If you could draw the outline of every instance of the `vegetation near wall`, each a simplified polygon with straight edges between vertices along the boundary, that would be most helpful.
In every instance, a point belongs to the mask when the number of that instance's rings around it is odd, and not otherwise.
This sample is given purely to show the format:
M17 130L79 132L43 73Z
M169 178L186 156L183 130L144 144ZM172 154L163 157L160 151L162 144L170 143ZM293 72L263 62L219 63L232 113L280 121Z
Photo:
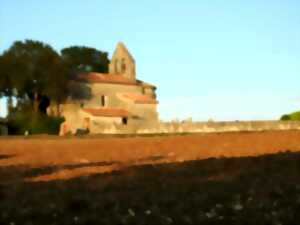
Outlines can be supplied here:
M22 135L28 132L28 134L59 134L60 124L64 121L64 117L52 117L45 114L39 113L35 113L30 111L26 112L19 111L8 117L8 126L9 134L16 135Z
M296 121L300 121L300 111L298 111L290 114L286 114L281 117L280 120L286 121L289 120Z

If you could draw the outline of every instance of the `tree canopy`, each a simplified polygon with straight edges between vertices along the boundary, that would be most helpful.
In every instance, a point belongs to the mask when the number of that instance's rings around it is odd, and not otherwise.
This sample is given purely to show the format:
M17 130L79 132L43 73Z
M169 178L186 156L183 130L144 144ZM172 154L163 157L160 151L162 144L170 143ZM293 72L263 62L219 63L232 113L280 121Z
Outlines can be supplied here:
M60 117L56 118L45 115L46 109L52 101L58 105L64 102L67 98L78 99L89 99L91 95L90 87L82 83L75 82L76 75L81 72L88 72L92 71L106 73L108 70L108 54L94 48L79 46L73 46L62 49L60 54L49 45L40 41L28 40L14 42L10 48L3 52L0 56L0 97L8 97L8 105L9 113L8 118L14 134L21 133L28 128L33 133L45 132L50 133L57 132L60 122L63 121ZM13 97L17 98L17 108L13 108ZM48 124L55 124L53 128Z
M27 99L33 102L34 109L38 109L38 101L47 98L59 104L63 102L67 97L78 98L86 98L90 97L90 91L88 87L84 87L71 81L75 78L77 73L90 71L101 72L108 72L108 53L89 47L77 46L73 46L62 49L60 55L49 45L39 41L27 40L24 41L17 41L0 56L0 96L16 97L21 101Z
M61 55L62 59L69 69L73 74L76 74L80 72L88 72L92 71L96 72L107 73L108 71L108 65L109 61L107 52L103 52L94 48L87 47L81 46L70 46L72 47L65 48L61 50Z
M294 121L300 121L300 111L296 111L298 112L295 112L288 114L283 115L280 119L280 120L289 121L287 120Z
M4 85L4 89L16 89L19 97L21 97L26 94L31 98L36 93L44 94L47 91L51 93L50 89L66 76L63 63L61 62L60 57L49 45L36 41L26 40L25 42L17 41L6 51L2 55L1 60L3 65L0 71L0 79Z
M33 102L33 107L36 112L39 107L39 100L45 95L57 102L61 102L66 96L65 88L67 84L67 70L58 53L50 46L38 41L27 40L23 42L17 40L8 50L3 53L1 62L2 66L0 72L0 82L2 87L1 89L4 96L14 96L20 99L25 98L31 99Z

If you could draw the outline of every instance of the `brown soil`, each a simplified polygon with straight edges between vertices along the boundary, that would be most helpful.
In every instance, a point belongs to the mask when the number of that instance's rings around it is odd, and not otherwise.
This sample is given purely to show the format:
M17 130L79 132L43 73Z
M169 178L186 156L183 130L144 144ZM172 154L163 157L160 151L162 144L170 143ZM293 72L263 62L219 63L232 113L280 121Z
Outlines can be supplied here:
M45 167L51 168L48 172L27 178L25 180L34 181L60 179L64 179L97 173L104 173L116 170L133 165L146 164L178 162L215 157L230 157L253 156L289 150L290 151L300 151L300 131L270 131L266 132L251 132L229 133L199 134L164 136L142 137L138 137L80 138L39 137L29 138L0 138L0 168L18 166L34 168Z
M258 225L273 224L298 224L300 207L300 131L279 132L234 133L218 134L200 134L180 136L120 138L107 137L61 138L50 136L35 136L24 139L20 137L0 138L0 224L105 224L214 224L254 224ZM253 157L236 157L249 155ZM264 154L285 151L275 154Z

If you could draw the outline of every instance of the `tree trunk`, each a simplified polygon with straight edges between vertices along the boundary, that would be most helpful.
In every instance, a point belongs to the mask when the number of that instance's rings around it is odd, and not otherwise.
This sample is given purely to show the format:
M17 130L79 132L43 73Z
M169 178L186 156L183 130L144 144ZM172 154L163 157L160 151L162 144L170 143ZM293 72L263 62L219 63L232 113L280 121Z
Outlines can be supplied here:
M60 116L60 104L57 100L56 105L56 116Z
M38 93L36 92L35 91L34 96L33 109L36 114L38 111L39 104Z
M8 115L12 112L13 108L13 100L12 96L8 96L7 101L7 113Z

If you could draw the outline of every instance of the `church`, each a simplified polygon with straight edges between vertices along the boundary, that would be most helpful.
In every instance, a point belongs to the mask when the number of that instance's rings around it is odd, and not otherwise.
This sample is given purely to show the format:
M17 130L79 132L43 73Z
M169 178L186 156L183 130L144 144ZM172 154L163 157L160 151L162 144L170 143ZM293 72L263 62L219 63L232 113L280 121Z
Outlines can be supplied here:
M78 75L80 79L76 81L88 86L91 91L91 98L82 100L69 99L59 107L60 115L65 118L65 122L62 124L60 133L63 135L67 133L75 133L79 130L88 130L91 134L102 133L120 133L124 132L129 133L133 133L139 129L150 127L158 123L158 118L157 108L158 102L156 98L156 86L137 79L136 76L136 62L123 43L118 43L115 50L109 65L109 73L86 72ZM54 105L50 105L47 111L49 115L53 110Z

